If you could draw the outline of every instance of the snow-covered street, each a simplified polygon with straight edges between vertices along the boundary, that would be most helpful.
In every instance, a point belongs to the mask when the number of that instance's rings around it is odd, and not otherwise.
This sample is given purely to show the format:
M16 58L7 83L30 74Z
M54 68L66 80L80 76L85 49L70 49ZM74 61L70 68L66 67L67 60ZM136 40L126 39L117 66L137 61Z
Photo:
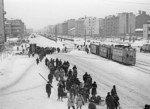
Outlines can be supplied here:
M63 49L65 43L65 46L72 48L72 51L68 53L55 53L51 55L47 55L47 59L54 58L58 58L65 61L69 61L72 66L76 64L78 71L78 76L82 81L82 77L86 71L92 76L93 80L97 82L98 88L98 95L104 98L106 97L107 93L111 91L113 85L116 85L117 92L120 99L120 104L123 109L143 109L145 104L150 104L150 71L146 73L138 69L139 63L136 64L136 66L126 66L98 56L92 54L88 54L84 51L78 51L77 49L73 49L72 43L68 41L62 42L58 41L57 43L46 38L39 36L35 38L29 39L31 43L35 43L40 46L59 47ZM46 83L44 79L40 77L39 73L43 75L47 79L48 74L49 70L45 65L44 59L38 66L36 63L36 59L37 55L34 57L30 57L30 58L26 55L15 55L9 57L0 63L0 72L4 73L0 77L0 109L51 109L67 109L67 99L65 98L63 102L57 100L57 82L54 78L53 84L54 88L52 88L52 93L50 98L48 98L46 93L45 88ZM144 62L148 65L145 68L150 70L150 54L137 52L137 62ZM104 106L97 106L97 109L106 109L106 105ZM87 109L88 104L86 103L82 109Z

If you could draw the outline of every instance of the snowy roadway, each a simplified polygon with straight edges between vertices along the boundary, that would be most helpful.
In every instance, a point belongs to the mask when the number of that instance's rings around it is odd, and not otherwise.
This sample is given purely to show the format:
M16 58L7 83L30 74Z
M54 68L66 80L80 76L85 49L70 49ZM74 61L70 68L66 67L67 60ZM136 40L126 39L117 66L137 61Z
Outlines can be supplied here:
M87 54L83 51L74 50L69 53L65 53L55 54L47 56L49 58L54 58L58 57L60 59L64 60L68 60L72 65L76 65L79 73L78 76L81 80L84 73L87 72L92 76L93 80L97 82L98 86L98 94L103 97L110 91L113 85L116 85L117 91L120 98L120 104L123 109L142 109L146 103L150 104L150 74L144 73L134 68L136 67L125 66L109 60L91 54ZM44 61L37 66L35 61L36 57L29 58L25 55L21 56L17 55L8 58L0 64L0 72L3 72L3 75L0 75L0 109L51 109L49 108L58 109L67 109L67 102L65 98L63 102L57 101L57 89L56 84L58 83L54 80L53 84L54 88L53 87L51 97L52 98L48 99L45 91L45 87L46 83L39 75L40 72L46 79L49 71L44 65ZM44 40L44 46L48 45L55 46L54 42L40 36L30 42L38 42L41 46ZM150 59L147 55L146 57L145 54L139 53L137 56L139 60L143 60L148 62ZM106 109L106 106L98 106L97 109ZM58 42L57 45L62 46L62 42ZM82 108L87 109L87 104Z

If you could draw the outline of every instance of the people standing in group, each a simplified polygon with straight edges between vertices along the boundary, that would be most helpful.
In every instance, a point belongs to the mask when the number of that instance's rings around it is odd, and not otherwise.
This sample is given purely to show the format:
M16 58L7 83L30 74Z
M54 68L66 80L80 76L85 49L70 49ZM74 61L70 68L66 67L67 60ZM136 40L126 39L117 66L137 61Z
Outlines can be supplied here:
M97 90L95 89L97 89L97 85L95 81L94 82L92 85L92 88L91 95L95 95L94 96L97 94Z
M67 63L68 62L63 62L57 58L55 62L52 58L51 58L50 62L48 59L48 64L45 60L45 65L50 69L54 67L54 72L56 73L51 73L51 69L50 72L50 74L48 76L49 82L46 87L50 87L45 89L48 95L49 98L51 94L51 90L52 86L51 86L53 75L57 78L56 79L58 82L57 87L58 85L58 100L63 101L64 94L68 95L65 93L65 89L71 94L68 96L68 100L67 105L68 105L68 109L72 108L75 109L75 102L76 104L76 108L78 109L82 109L83 104L84 106L84 101L86 104L89 100L89 109L96 109L96 105L94 104L99 104L101 99L101 97L97 103L96 99L97 101L97 86L96 81L92 82L92 76L86 72L83 76L83 80L84 82L82 87L81 83L83 83L79 81L77 77L77 68L75 64L72 69L72 71L70 68L68 72L68 70L69 66L68 69L66 66L70 65L65 63ZM108 93L105 100L106 101L107 109L117 109L119 105L119 98L117 94L116 87L114 84L111 92ZM92 96L91 98L90 96L90 91ZM55 63L56 61L56 66L55 66L54 62ZM65 72L66 74L68 76L65 76ZM75 99L76 96L76 101ZM65 69L67 68L67 70Z
M84 100L81 94L78 94L77 98L76 99L76 106L77 108L76 109L80 108L81 109L82 109L82 107L84 104Z
M53 80L53 74L50 72L48 76L48 79L51 84Z
M88 106L88 109L96 109L96 105L94 103L90 102Z
M117 109L120 104L119 103L119 98L117 94L115 94L111 97L113 97L115 106L115 109Z
M68 98L68 109L70 109L71 106L73 109L75 109L75 105L74 107L75 103L75 98L73 93L70 93L70 96Z
M108 92L105 100L107 107L107 109L115 109L115 102L113 97L112 96L111 94L110 96L110 92Z
M63 84L61 80L60 79L58 85L57 83L58 89L58 100L64 101L63 100L63 95L64 93L63 88Z

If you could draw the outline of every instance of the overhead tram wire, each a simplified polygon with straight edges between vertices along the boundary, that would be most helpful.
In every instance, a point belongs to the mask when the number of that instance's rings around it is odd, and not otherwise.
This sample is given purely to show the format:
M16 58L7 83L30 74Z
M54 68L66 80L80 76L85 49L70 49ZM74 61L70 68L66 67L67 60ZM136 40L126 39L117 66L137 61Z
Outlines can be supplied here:
M113 3L122 3L131 4L144 5L150 5L150 3L145 3L139 2L135 2L123 1L115 1L105 0L105 1Z

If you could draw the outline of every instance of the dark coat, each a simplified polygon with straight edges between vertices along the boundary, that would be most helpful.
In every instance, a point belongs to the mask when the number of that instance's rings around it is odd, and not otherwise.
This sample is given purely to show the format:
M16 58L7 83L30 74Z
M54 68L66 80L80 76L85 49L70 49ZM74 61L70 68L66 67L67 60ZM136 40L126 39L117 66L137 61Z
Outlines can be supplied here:
M91 93L92 95L96 95L97 93L96 87L97 89L97 84L94 82L92 85L92 89Z
M49 84L46 84L46 91L47 93L51 93L51 88L52 88L51 84L47 83Z
M63 97L64 93L63 88L63 84L62 83L58 83L58 95L59 97Z
M88 75L89 74L84 74L83 77L83 81L86 82Z
M89 103L88 108L89 109L96 109L96 105L93 103Z
M110 109L115 109L115 106L114 99L111 95L107 95L106 98L106 104L109 108Z
M49 73L48 78L51 83L53 79L53 74L51 73Z
M117 88L113 88L111 91L111 95L113 95L117 94L116 89Z
M97 92L96 88L92 88L91 95L96 95L97 93Z
M117 94L116 93L113 97L115 102L115 107L118 107L119 105L119 98Z

